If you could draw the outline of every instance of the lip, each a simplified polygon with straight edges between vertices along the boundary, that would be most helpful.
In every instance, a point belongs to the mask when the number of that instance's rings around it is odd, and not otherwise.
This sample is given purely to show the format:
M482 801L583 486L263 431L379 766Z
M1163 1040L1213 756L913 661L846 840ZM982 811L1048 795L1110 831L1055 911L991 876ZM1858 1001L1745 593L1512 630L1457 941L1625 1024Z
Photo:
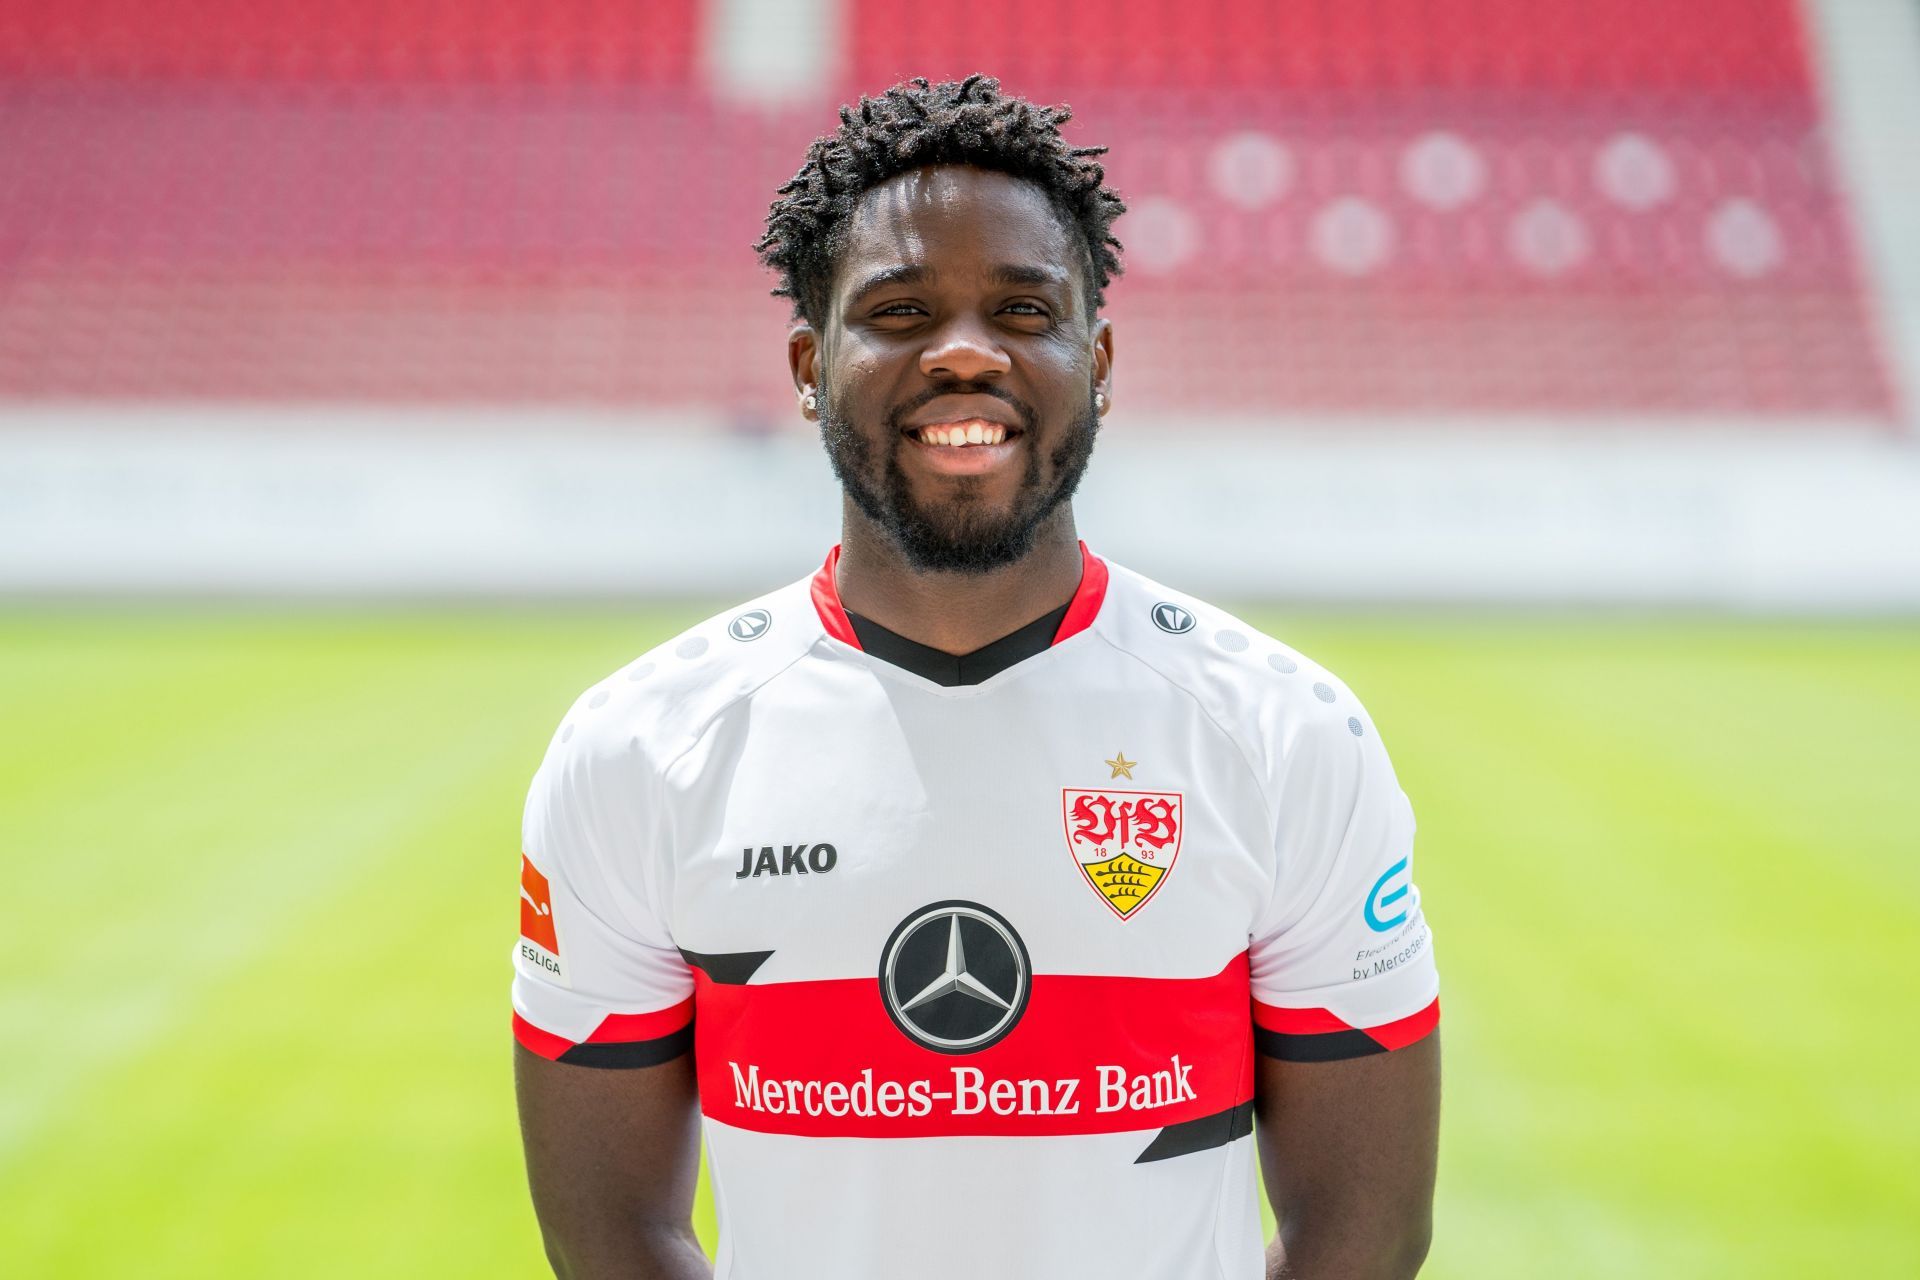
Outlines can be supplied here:
M903 427L910 432L930 426L975 420L1005 426L1011 433L1023 431L1023 425L1011 406L994 397L982 395L950 395L936 398L917 413L903 422Z

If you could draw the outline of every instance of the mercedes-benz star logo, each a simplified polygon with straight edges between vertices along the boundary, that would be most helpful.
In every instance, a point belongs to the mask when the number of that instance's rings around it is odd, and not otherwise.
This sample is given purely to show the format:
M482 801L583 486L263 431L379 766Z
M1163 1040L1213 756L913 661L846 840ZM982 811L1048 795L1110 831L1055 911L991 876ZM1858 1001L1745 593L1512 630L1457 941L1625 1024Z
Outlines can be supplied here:
M929 905L913 913L894 930L883 951L879 975L883 1001L895 1026L917 1043L944 1054L974 1053L995 1043L1009 1033L1022 1017L1029 993L1031 968L1022 940L1006 920L988 908L972 902L948 901Z

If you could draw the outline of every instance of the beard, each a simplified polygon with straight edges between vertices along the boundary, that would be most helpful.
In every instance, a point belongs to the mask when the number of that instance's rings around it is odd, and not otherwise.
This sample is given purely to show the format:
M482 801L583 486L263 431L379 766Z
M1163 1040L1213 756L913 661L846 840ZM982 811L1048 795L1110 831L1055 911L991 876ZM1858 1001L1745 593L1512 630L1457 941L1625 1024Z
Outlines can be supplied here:
M1004 512L985 511L981 477L954 477L950 482L952 498L938 504L918 502L900 458L903 425L898 421L916 405L905 406L888 415L888 437L895 443L877 468L874 443L838 411L825 385L818 387L821 438L835 476L854 505L889 537L915 571L980 575L1017 563L1031 552L1046 521L1072 497L1090 462L1100 420L1090 392L1083 414L1073 421L1043 460L1035 441L1035 419L1030 406L1000 394L1018 410L1028 444L1024 469L1010 508ZM917 399L924 402L951 391L943 388Z

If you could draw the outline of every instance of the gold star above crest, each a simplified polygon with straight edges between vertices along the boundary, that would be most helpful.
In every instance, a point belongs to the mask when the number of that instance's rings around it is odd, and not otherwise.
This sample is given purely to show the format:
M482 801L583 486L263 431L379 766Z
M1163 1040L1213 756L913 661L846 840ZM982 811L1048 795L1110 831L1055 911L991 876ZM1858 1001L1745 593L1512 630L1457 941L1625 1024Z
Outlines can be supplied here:
M1133 776L1131 771L1139 762L1127 760L1123 752L1117 754L1115 758L1104 760L1111 769L1110 780L1114 778L1125 777L1131 780Z

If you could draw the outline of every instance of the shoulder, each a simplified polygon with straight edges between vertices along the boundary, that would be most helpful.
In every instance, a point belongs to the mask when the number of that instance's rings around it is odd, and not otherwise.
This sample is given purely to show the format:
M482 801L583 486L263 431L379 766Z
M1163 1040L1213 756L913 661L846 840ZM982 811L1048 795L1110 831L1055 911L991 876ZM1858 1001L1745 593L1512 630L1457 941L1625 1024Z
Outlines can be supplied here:
M1271 783L1297 766L1310 762L1364 766L1370 756L1384 759L1371 718L1355 693L1341 678L1309 656L1220 607L1109 562L1109 598L1094 628L1110 643L1167 683L1190 695L1221 730L1238 744L1257 773Z
M803 579L715 614L646 651L590 686L577 697L555 732L547 759L578 767L627 759L664 768L698 741L707 728L731 707L743 702L807 654L823 635L809 592L809 580Z

